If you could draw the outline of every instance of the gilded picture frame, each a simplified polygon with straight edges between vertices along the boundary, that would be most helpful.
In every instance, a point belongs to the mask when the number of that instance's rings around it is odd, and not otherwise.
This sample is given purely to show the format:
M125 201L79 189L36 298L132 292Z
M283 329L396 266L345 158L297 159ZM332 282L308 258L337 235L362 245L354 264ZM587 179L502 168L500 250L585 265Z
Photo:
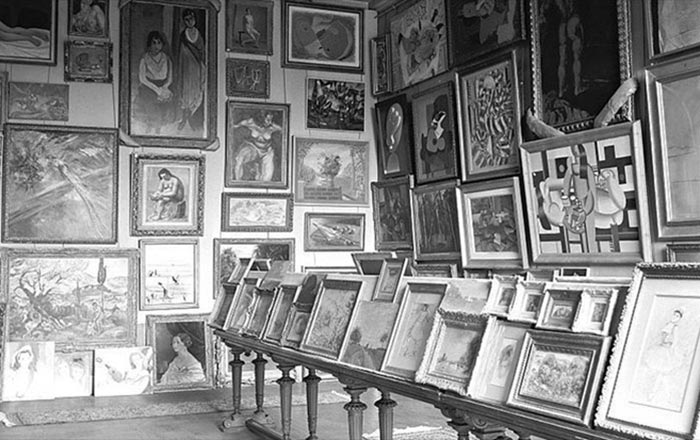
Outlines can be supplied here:
M70 37L79 37L109 39L110 33L110 0L93 0L89 3L83 4L82 0L69 0L68 5L67 35Z
M507 316L515 299L517 290L517 285L520 278L512 276L493 275L487 301L484 310L486 312L493 315L505 317Z
M372 87L372 95L377 96L392 91L391 78L392 74L391 53L391 36L388 32L380 36L370 39L370 56L371 72L370 76Z
M538 319L535 325L538 328L565 331L571 331L577 315L582 298L583 292L585 288L579 285L569 285L553 282L546 284Z
M198 239L182 238L169 238L165 239L142 239L138 242L141 255L141 277L140 310L164 310L188 308L196 308L199 304L199 243Z
M111 83L113 78L112 70L113 66L112 59L112 43L107 41L79 40L66 40L64 44L64 81L74 81Z
M292 230L292 217L294 202L291 194L260 193L230 193L224 192L222 196L222 207L221 230L227 232L287 232Z
M571 330L574 332L581 333L590 333L608 337L618 295L618 289L612 288L593 288L583 289L580 302Z
M518 279L516 283L516 289L514 297L507 315L508 321L524 322L532 324L537 323L544 297L544 292L547 281L533 280L526 280Z

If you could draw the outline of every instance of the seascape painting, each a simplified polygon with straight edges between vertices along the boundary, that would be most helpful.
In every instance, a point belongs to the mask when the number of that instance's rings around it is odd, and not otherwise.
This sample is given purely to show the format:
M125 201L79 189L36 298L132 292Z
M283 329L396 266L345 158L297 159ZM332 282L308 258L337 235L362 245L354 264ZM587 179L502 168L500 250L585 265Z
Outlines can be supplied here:
M307 129L321 129L355 131L364 131L365 100L365 82L354 82L325 79L310 79L307 82Z
M10 119L61 121L68 121L69 117L69 86L65 84L35 83L29 82L13 82L8 83L7 97L8 115L9 120Z

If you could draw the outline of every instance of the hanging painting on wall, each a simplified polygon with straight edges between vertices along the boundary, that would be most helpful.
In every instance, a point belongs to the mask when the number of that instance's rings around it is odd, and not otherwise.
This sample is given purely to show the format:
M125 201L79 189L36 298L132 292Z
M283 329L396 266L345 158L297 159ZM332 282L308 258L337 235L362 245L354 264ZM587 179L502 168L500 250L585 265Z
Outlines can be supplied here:
M38 0L32 1L0 0L0 7L1 15L0 24L7 33L3 38L0 47L0 62L11 63L26 63L55 65L57 60L57 14L58 0Z
M246 97L266 99L270 96L270 63L265 61L226 57L226 95L233 97Z
M375 96L392 91L391 78L391 64L390 53L391 35L387 33L381 36L370 39L371 85L372 83L372 94Z
M673 0L652 0L644 2L648 39L651 58L656 59L667 56L676 55L697 48L700 43L700 12L693 2Z
M109 0L69 0L69 4L68 35L72 37L104 38L109 39L109 17L110 9Z
M412 249L411 195L409 190L413 187L412 175L381 182L372 182L373 206L373 214L375 233L375 249L380 250L389 250Z
M364 249L365 222L365 214L343 213L326 213L306 212L304 218L304 251L352 251Z
M283 232L292 230L293 197L287 194L257 193L222 193L222 209L221 230L228 232Z
M365 100L365 82L355 82L316 78L308 78L307 83L306 128L311 129L321 129L355 131L364 131Z
M135 347L103 348L95 350L95 396L108 396L129 395L148 394L152 393L153 349L149 347Z
M225 40L226 51L267 55L273 55L273 0L229 0L225 2L226 26Z
M45 120L54 121L68 121L69 115L69 86L64 84L37 83L25 82L9 82L7 90L7 101L3 96L5 89L0 92L0 97L3 101L0 106L6 105L8 109L8 119L15 119ZM1 122L4 117L0 117Z
M404 93L375 104L375 143L377 150L379 180L407 175L413 172L412 160L413 152L412 140L413 130L411 108Z
M412 206L414 255L416 260L447 260L460 258L460 236L458 220L458 200L456 196L456 181L448 181L429 185L416 187L412 191Z
M144 239L139 242L141 253L141 276L142 288L140 298L140 310L156 310L198 307L198 268L199 254L198 241L194 239Z
M112 43L104 41L68 40L64 42L64 81L78 81L112 83Z
M54 380L54 361L55 345L53 341L45 342L7 342L5 349L5 357L3 365L3 376L2 401L38 400L51 399L55 397L53 388Z

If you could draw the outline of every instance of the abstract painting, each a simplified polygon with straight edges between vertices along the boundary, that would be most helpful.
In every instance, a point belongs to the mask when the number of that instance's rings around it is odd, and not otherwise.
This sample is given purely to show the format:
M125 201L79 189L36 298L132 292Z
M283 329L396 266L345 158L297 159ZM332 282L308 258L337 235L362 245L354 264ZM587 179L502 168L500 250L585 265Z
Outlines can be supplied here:
M304 216L304 251L341 251L364 250L365 223L365 214L359 214L323 213L307 212Z
M155 310L198 307L198 272L199 248L197 239L144 239L139 242L141 253L141 275L142 289L140 297L140 310Z
M415 260L443 260L456 259L460 257L460 247L458 217L458 209L456 193L456 181L447 181L417 187L412 190L412 210Z
M0 49L0 62L9 63L22 63L56 65L57 59L57 30L58 20L57 16L58 0L36 0L31 2L11 0L0 0L0 8L3 12L0 22L7 33L3 38L3 43Z
M254 60L226 57L226 96L237 97L245 97L267 99L270 95L270 63L267 61Z
M365 83L316 78L307 78L306 129L320 129L354 131L364 132L365 100Z
M153 390L152 373L154 365L152 346L139 347L103 348L95 350L94 373L95 388L94 392L95 396L114 396L127 395L150 394Z
M229 232L240 231L246 232L256 231L277 232L292 231L293 199L291 195L281 194L239 193L222 193L222 209L221 230Z
M8 118L13 119L45 120L52 121L68 121L69 115L69 86L64 84L37 83L25 82L12 82L8 83L7 96Z
M413 154L412 138L413 134L411 107L404 93L379 102L375 106L375 142L377 151L379 174L379 180L412 174L413 170L412 160Z
M273 0L229 0L225 2L226 26L225 38L226 46L226 51L266 55L273 55Z
M375 249L380 250L393 250L412 249L413 245L412 240L411 196L410 190L413 185L411 175L381 182L372 182L373 217L375 232Z

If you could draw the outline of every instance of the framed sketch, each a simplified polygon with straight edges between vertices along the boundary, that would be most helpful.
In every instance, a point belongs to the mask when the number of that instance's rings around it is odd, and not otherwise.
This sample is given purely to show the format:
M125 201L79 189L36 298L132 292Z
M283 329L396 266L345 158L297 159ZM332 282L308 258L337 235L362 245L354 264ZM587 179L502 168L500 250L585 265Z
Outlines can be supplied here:
M295 241L293 238L285 239L214 239L214 278L213 285L216 286L227 281L231 280L232 274L240 274L239 266L244 265L253 257L264 259L269 259L273 261L280 260L290 261L292 267L294 267L294 259Z
M443 260L460 259L460 248L458 214L457 181L445 181L412 188L412 207L414 256L417 261Z
M414 262L411 266L411 274L415 277L427 277L450 278L459 278L458 263L450 263L446 262L442 263L418 263Z
M66 40L64 44L64 81L77 81L111 83L112 81L112 43L107 41L81 40Z
M365 126L364 122L365 116L365 83L318 78L307 78L306 103L306 129L315 129L340 130L348 131L363 132Z
M471 181L505 175L517 174L519 170L519 149L521 142L520 120L521 116L518 72L515 49L495 57L491 57L488 61L461 71L456 74L456 80L460 87L460 115L462 175L462 180ZM512 0L509 5L514 8L516 1Z
M576 332L597 334L603 336L608 336L618 294L618 290L614 288L587 288L582 291L580 303L571 330Z
M372 94L375 96L392 91L391 76L392 71L391 56L391 35L386 33L381 36L370 39L370 58L371 68L370 75L372 87Z
M133 0L124 3L120 10L120 83L119 126L122 132L138 145L177 148L217 149L219 145L217 135L217 69L211 66L216 66L218 58L217 45L217 15L220 2L213 0L177 0L166 2L155 2L144 0Z
M413 137L416 183L421 184L434 181L459 177L457 143L457 131L454 113L455 102L452 82L446 82L429 89L412 95L412 110L414 137Z
M382 266L371 301L381 301L394 302L403 276L405 274L408 263L407 259L390 258L383 260Z
M282 67L289 68L315 70L326 70L361 73L363 70L364 48L364 14L362 9L357 9L326 5L315 5L284 0L282 4L282 51Z
M142 288L140 298L140 310L158 310L188 308L194 308L198 306L199 248L198 239L143 239L138 242L141 253L141 276Z
M448 28L451 60L452 66L459 66L476 57L509 45L515 42L526 38L525 27L524 2L517 0L507 0L494 4L472 0L447 0L447 8L449 20Z
M107 248L67 248L43 249L13 248L4 250L1 269L3 291L8 292L7 341L54 341L59 349L92 349L98 347L133 346L136 342L136 300L138 289L138 251L131 249Z
M253 232L257 231L280 232L292 230L292 215L294 202L292 196L287 194L259 193L222 193L222 207L221 230L225 232Z
M666 245L666 261L671 262L696 262L700 263L700 243L675 243Z
M3 216L2 241L8 243L73 243L110 244L117 242L117 190L118 184L117 167L118 162L117 131L112 129L60 126L5 124L3 153L2 192L2 210Z
M146 315L146 340L153 349L154 355L154 366L153 375L154 391L167 391L201 389L212 388L215 374L213 362L214 357L212 332L206 326L207 315L187 314L181 315Z
M591 128L595 117L602 109L622 81L632 76L630 58L629 10L627 0L601 1L574 0L567 3L565 10L561 10L561 3L538 0L530 0L531 17L532 57L534 104L538 116L546 123L566 131L578 131ZM631 119L631 99L615 117L616 121ZM561 32L562 26L567 27L567 32Z
M358 273L362 275L379 275L384 262L387 259L393 258L393 254L390 252L356 252L351 254L353 262Z
M7 342L5 346L5 355L3 363L3 383L1 396L3 401L38 400L54 399L54 363L55 345L53 341L44 342Z
M409 86L437 75L447 70L448 66L447 20L444 0L419 0L407 2L407 7L402 8L396 14L392 14L388 19L391 38L391 57L393 89L397 91Z
M152 346L136 347L102 348L94 350L94 396L114 396L148 394L153 393L153 372L154 368L153 351Z
M304 251L359 251L364 250L365 222L365 214L337 213L328 213L306 212L304 215Z
M232 385L232 374L229 362L234 359L228 347L221 338L214 338L214 356L215 360L214 362L216 373L214 384L215 389L229 387Z
M557 330L571 331L573 325L579 308L584 288L574 285L568 285L556 283L548 283L545 287L544 294L538 319L536 326L537 328Z
M412 239L411 196L410 191L413 186L412 176L405 176L389 180L371 183L373 207L373 216L375 236L375 249L380 251L397 250L411 250L413 246Z
M227 101L227 138L224 186L228 188L234 187L283 189L289 187L288 177L289 161L289 104L284 104Z
M3 40L3 46L0 50L0 62L7 63L20 63L57 65L57 31L58 21L57 16L58 0L39 0L32 2L18 2L14 0L0 0L0 10L4 10L2 22L10 30L10 34Z
M461 204L460 221L462 265L465 267L484 268L528 267L528 261L520 181L518 176L463 185L460 189Z
M270 65L269 61L227 57L226 60L226 96L235 97L241 97L267 99L270 97Z
M239 284L234 285L225 285L216 289L220 291L216 297L214 306L207 322L210 326L218 329L223 330L239 289Z
M689 3L670 0L652 0L644 3L645 15L647 28L649 54L652 61L656 61L663 57L684 53L697 48L700 43L700 17L697 10Z
M516 283L515 295L513 299L506 318L511 321L525 322L533 324L537 322L539 317L541 307L543 302L544 292L547 282L536 280L524 280L518 279Z
M205 176L205 157L201 155L193 156L144 154L134 153L131 156L131 235L136 236L169 235L202 235L204 210Z
M524 143L522 148L524 187L527 206L533 264L577 265L586 264L627 264L651 259L651 249L640 122L621 124L553 138ZM562 194L567 194L569 201L565 205Z
M68 13L69 19L67 20L68 26L68 36L73 37L81 37L109 39L110 35L109 28L109 17L110 9L109 0L69 0Z
M633 282L626 296L625 312L622 316L604 385L599 402L595 422L597 426L613 432L645 439L662 439L676 440L695 437L699 434L697 424L698 404L697 397L700 390L700 358L698 354L698 340L700 336L700 320L697 314L700 304L697 286L700 281L700 265L691 263L655 264L640 264L635 268Z
M369 171L369 143L362 141L317 139L295 137L294 142L295 183L294 188L295 200L300 203L315 204L352 205L368 205Z
M411 107L406 98L406 94L400 94L375 104L375 143L377 150L379 180L408 175L413 172L412 158L413 154L412 138L413 134Z
M506 317L511 308L516 295L517 288L519 277L512 277L496 275L493 275L490 288L487 302L484 311L491 314L498 316Z
M273 8L274 4L272 0L227 0L225 4L226 23L225 42L227 52L232 52L267 55L273 55Z
M93 378L94 374L93 363L94 365L93 351L71 351L65 352L59 351L55 351L54 358L54 374L53 389L55 397L87 397L93 395Z
M394 302L358 301L356 316L348 329L345 342L339 358L340 362L376 371L381 367L398 312L399 304Z
M506 404L551 417L589 426L606 361L611 339L597 336L529 330L526 335L513 382ZM551 374L553 370L562 373Z
M2 110L7 109L7 118L12 119L58 121L69 121L69 86L64 84L21 82L10 82L5 89L6 81L0 80L0 95ZM0 77L6 79L8 73L4 72ZM0 121L5 121L4 111Z

